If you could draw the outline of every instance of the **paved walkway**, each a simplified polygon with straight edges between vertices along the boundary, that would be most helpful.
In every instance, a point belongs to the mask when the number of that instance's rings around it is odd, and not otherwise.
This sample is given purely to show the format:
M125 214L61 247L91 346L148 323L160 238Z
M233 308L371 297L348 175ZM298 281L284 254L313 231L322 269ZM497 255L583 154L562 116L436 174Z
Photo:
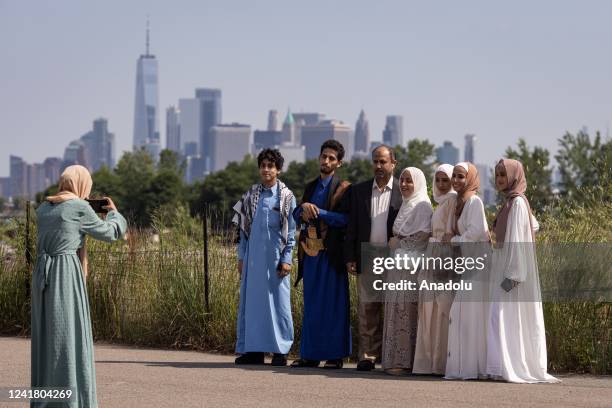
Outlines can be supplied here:
M199 352L147 349L101 344L95 346L99 407L160 407L307 407L311 408L334 407L497 407L612 407L612 377L578 376L558 376L564 381L559 384L518 385L487 381L445 381L438 378L413 376L400 378L388 376L379 370L368 373L357 372L353 365L338 371L318 369L304 369L278 368L269 366L238 368L233 365L233 357ZM26 339L0 337L0 388L29 386L30 356L30 341ZM15 408L25 405L0 402L1 407Z

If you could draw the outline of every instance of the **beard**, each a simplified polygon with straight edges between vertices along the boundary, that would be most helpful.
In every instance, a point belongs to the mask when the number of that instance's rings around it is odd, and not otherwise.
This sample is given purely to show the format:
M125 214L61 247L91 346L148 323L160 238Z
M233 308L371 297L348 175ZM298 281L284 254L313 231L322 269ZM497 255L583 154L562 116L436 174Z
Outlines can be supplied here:
M332 173L333 171L333 169L327 167L321 166L320 168L320 172L323 174L328 175Z

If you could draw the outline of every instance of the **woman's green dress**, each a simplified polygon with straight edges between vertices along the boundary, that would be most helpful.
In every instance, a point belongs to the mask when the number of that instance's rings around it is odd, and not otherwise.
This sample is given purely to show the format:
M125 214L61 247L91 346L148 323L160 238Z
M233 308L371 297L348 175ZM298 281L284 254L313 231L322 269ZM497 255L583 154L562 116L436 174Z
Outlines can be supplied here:
M30 404L34 407L52 406L97 407L93 342L88 297L81 264L77 255L77 249L81 247L86 234L98 240L113 241L123 237L127 228L126 220L116 211L109 212L105 220L100 219L85 200L71 200L56 204L46 202L40 205L37 211L38 239L36 264L32 275L31 348L31 387L71 388L75 396L72 403L48 404L40 402Z

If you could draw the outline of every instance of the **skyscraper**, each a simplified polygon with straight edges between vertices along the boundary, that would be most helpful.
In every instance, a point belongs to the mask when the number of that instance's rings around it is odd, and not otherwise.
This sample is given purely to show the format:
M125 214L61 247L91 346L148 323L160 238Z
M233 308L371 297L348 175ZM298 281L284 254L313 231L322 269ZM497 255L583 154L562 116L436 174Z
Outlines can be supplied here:
M322 143L329 139L334 139L342 143L345 149L345 155L344 160L350 160L353 151L352 140L352 129L348 126L340 121L332 120L325 120L315 125L306 125L301 128L302 140L302 144L306 150L306 159L318 158L320 151L320 147Z
M146 41L146 53L140 56L137 62L134 121L133 148L137 150L143 147L157 158L154 154L160 150L159 118L158 107L158 68L157 59L149 51L149 24L147 20Z
M301 135L301 128L306 125L316 125L325 120L325 114L314 112L308 112L306 113L303 112L299 113L292 113L293 118L295 123L295 144L299 145L303 145Z
M369 123L366 117L363 108L355 125L355 152L367 152L369 148L370 144Z
M285 144L292 145L296 144L296 126L294 118L290 110L288 110L286 117L283 123L282 134L281 142Z
M62 169L62 159L57 157L49 157L44 160L43 164L45 171L45 176L48 181L49 185L52 185L58 182Z
M10 155L10 174L9 176L11 181L10 190L13 197L28 197L28 167L25 161L21 157Z
M180 132L179 111L175 106L171 106L166 109L166 148L173 151L177 153L181 153L181 136Z
M445 141L442 146L436 149L436 159L438 163L443 164L449 164L454 165L458 163L459 159L459 149L454 146L451 141Z
M181 141L181 151L186 156L198 156L200 151L200 100L195 98L181 98L179 101L179 121Z
M477 139L475 135L473 134L466 134L465 137L464 157L464 161L474 163L475 143Z
M90 171L94 172L105 166L112 170L115 164L115 138L114 134L108 131L108 121L104 118L99 118L93 121L93 126L92 130L86 133L80 138L83 148L84 161L78 163L87 167Z
M198 88L195 92L196 99L200 101L199 112L199 124L200 136L199 140L200 156L205 159L206 164L206 168L209 172L212 168L210 128L222 123L222 118L221 99L222 95L220 89Z
M383 132L383 143L388 145L394 147L398 145L404 146L405 144L403 133L403 117L399 115L390 115L386 117L386 123L385 128Z
M209 155L211 160L210 171L218 171L224 169L230 161L241 162L245 156L251 154L251 127L248 125L236 123L230 124L220 124L210 128L210 144L211 148Z
M267 130L270 131L279 131L280 129L280 123L279 114L277 110L270 110L268 114L268 123Z

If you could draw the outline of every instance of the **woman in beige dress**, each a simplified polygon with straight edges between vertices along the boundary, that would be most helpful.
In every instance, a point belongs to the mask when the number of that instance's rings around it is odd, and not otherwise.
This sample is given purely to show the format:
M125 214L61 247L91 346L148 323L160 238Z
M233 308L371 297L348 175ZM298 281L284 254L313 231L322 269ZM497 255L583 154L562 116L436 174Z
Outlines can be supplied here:
M403 202L393 226L393 236L389 243L392 257L407 255L413 257L421 257L426 248L431 231L432 206L428 195L425 176L419 168L409 167L402 171L400 178L400 186ZM418 295L416 290L386 290L385 295L382 368L390 375L403 375L411 372L414 355L418 317L417 312ZM391 282L397 282L404 279L416 282L417 271L395 270L387 271L386 281Z
M419 291L418 316L418 325L413 373L444 375L446 363L449 316L453 295L451 291L439 290ZM429 239L429 245L425 256L432 257L444 257L445 244L441 244L444 234L452 232L453 215L455 208L456 193L452 187L451 182L453 166L449 164L442 164L435 170L433 186L433 197L437 205L432 217L432 235ZM419 274L419 281L436 282L446 282L452 278L452 273L430 269L424 269Z

